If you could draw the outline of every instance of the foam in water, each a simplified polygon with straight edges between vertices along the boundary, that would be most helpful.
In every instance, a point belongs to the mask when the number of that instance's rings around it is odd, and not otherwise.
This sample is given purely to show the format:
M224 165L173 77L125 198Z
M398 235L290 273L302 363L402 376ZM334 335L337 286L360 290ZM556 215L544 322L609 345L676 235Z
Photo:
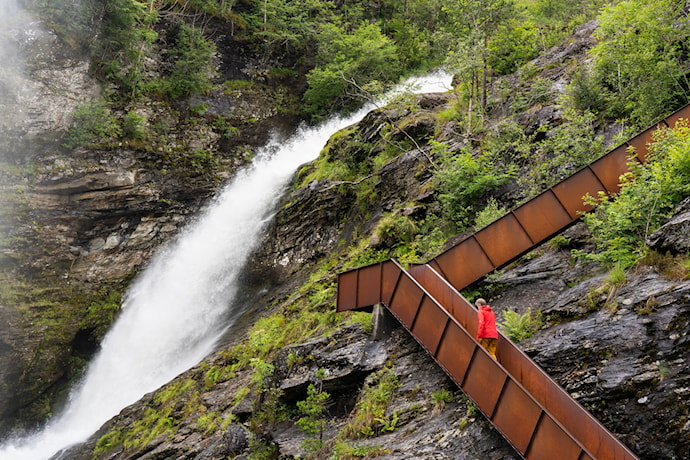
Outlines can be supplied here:
M370 105L350 117L333 119L316 128L301 128L287 141L275 141L262 148L251 165L239 172L202 214L171 243L157 254L126 295L122 306L123 312L103 341L101 349L90 365L82 382L72 392L65 410L46 426L43 431L23 439L12 440L0 447L0 460L41 460L49 458L68 446L82 442L122 409L196 364L213 351L215 344L231 321L232 300L238 289L238 278L248 257L260 241L262 232L287 182L299 166L316 158L330 136L337 131L361 119L374 106ZM420 92L448 91L450 76L440 73L413 80L413 91Z

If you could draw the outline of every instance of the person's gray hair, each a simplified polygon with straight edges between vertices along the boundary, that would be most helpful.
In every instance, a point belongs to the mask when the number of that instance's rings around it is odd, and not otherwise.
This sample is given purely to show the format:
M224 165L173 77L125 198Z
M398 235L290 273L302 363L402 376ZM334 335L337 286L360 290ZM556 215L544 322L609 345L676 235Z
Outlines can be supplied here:
M485 300L482 298L480 298L476 300L475 304L477 307L482 306L487 304Z

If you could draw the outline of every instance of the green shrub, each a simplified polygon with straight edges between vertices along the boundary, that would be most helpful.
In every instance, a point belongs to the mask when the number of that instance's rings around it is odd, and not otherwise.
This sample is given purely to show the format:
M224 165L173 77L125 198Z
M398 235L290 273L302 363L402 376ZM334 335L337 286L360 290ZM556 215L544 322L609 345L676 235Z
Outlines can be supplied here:
M503 206L500 206L494 197L490 197L485 208L484 208L476 214L474 225L474 230L477 231L487 226L507 213L507 209Z
M146 137L146 131L144 126L146 119L145 117L134 112L128 112L123 121L123 134L126 139L133 140L144 140Z
M386 410L399 384L397 378L390 368L386 367L370 376L361 392L352 418L344 428L342 434L346 438L356 438L373 436L378 433L394 430L397 422L397 414L386 415Z
M402 242L409 242L413 241L418 231L416 224L410 217L399 214L389 214L380 219L374 231L374 233L380 245L391 247Z
M688 62L686 44L690 36L690 25L686 19L687 14L683 10L684 4L675 0L624 0L604 9L598 20L598 26L595 33L598 43L592 49L594 77L598 80L597 86L605 89L609 108L606 115L612 118L630 118L637 127L646 127L671 109L678 106L686 101L689 84L686 78Z
M213 68L212 58L215 51L215 45L206 39L197 28L183 24L181 24L178 32L176 42L170 52L173 68L172 72L164 81L162 87L165 93L174 99L198 94L202 94L211 88L211 76Z
M654 143L650 145L646 164L640 165L632 164L632 171L621 178L623 188L612 201L603 196L589 198L598 206L594 212L584 215L583 219L591 231L598 250L591 254L578 253L578 255L603 263L610 268L619 265L624 269L629 267L645 256L647 249L645 242L646 237L660 226L672 213L679 202L690 194L690 128L687 121L682 121L673 129L657 131Z
M570 107L564 111L564 120L563 124L553 129L548 137L537 145L537 149L532 160L537 165L528 172L520 177L519 182L520 187L527 191L527 196L532 196L562 180L600 156L605 152L605 144L602 136L595 136L596 117L591 113L579 113Z
M73 148L106 141L121 136L122 130L118 123L117 119L111 113L106 102L98 100L92 100L84 103L77 108L73 115L73 124L66 134L63 145L67 148Z
M526 312L521 314L511 310L505 310L503 313L503 320L500 324L501 328L501 332L514 342L519 342L532 336L541 325L542 321L540 312L533 313L530 307Z
M510 180L512 173L496 171L491 161L480 155L476 155L466 149L454 154L450 153L445 145L432 141L432 151L441 155L442 165L440 170L435 177L437 187L440 193L439 198L445 215L448 219L456 224L459 229L467 228L474 221L474 214L480 209L482 201L486 194Z
M320 378L317 385L309 384L307 391L307 398L303 401L297 401L297 407L302 415L297 421L296 424L303 432L307 434L308 438L303 445L309 452L313 452L319 449L323 443L323 432L327 422L326 415L326 410L330 395L322 389L322 382Z
M318 66L306 74L309 87L304 96L308 111L314 114L320 114L326 109L350 109L362 103L362 98L368 97L367 91L377 86L379 81L387 84L398 79L401 72L396 44L382 33L377 24L364 24L350 33L335 24L322 24L319 35Z
M508 21L500 26L488 45L489 54L487 60L490 67L499 75L506 75L516 71L520 66L534 58L538 53L538 46L539 30L532 24L528 23L518 24L517 21Z

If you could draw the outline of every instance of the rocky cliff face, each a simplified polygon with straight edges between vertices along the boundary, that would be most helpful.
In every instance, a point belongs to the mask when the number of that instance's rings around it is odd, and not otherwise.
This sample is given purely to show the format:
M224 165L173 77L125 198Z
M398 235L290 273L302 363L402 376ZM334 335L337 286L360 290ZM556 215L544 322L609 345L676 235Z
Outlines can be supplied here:
M69 357L87 357L97 344L98 322L84 324L93 295L84 301L83 294L122 286L148 259L153 250L178 230L233 169L247 160L247 152L262 139L254 125L232 143L218 135L185 108L175 113L152 102L142 109L149 120L170 126L170 135L159 150L122 145L65 152L58 142L70 120L38 129L31 148L10 149L9 165L35 164L31 171L5 168L3 190L15 205L2 221L13 243L2 247L3 276L16 285L27 280L41 291L23 294L20 309L3 296L0 314L10 327L2 329L0 363L3 367L0 418L4 423L43 394L47 400L66 379ZM264 447L267 458L303 457L309 436L297 427L296 402L306 400L309 384L319 384L331 395L322 437L331 448L337 441L335 434L351 423L361 388L378 387L384 379L392 383L386 397L389 403L371 433L351 435L351 457L372 456L389 459L510 459L518 456L405 331L383 315L382 325L373 332L355 323L325 337L283 348L272 361L273 370L258 384L249 371L229 371L237 361L227 349L218 353L111 419L89 442L60 454L59 458L221 459L246 457ZM540 365L642 458L687 458L690 451L689 378L690 283L656 267L641 268L616 290L607 290L601 268L572 260L568 249L588 246L587 233L579 225L569 231L569 247L545 245L477 287L499 311L539 309L547 322L522 346ZM321 259L356 239L385 247L374 231L384 212L414 217L434 212L429 185L434 159L424 150L409 147L372 173L370 193L364 198L350 184L318 179L298 188L309 167L299 173L262 246L249 267L249 275L273 282L262 306L282 301ZM446 106L448 95L419 96L411 107L391 106L372 113L363 122L331 140L327 152L342 161L362 162L388 148L380 133L392 120L406 128L392 139L422 141L434 127L434 115ZM266 107L266 99L217 93L188 103L208 105L207 116L241 112L278 125L285 120ZM83 95L98 92L98 85L88 77L86 61L71 53L63 64L65 88L77 80L76 91L47 92L42 98L59 108L65 96L75 108ZM648 243L658 249L687 255L687 204ZM560 123L560 110L551 104L524 113L519 121L528 126ZM183 155L171 162L169 152L193 152L199 147L214 152L217 164L197 170ZM577 42L553 53L556 63L566 63L585 49L586 33ZM141 442L127 444L118 436L134 426L149 430ZM257 418L271 404L291 409L280 419ZM41 127L46 113L38 112L21 123ZM563 72L553 76L562 91L565 82ZM458 143L471 142L455 132ZM40 75L40 65L29 75Z
M40 22L22 14L15 24L17 40L2 47L7 62L13 63L2 71L0 138L0 264L3 289L0 295L0 363L0 434L17 422L35 424L49 414L69 381L78 375L117 313L119 297L131 279L144 266L156 248L176 234L234 172L251 159L255 147L267 141L270 132L287 130L297 122L287 109L279 107L269 85L247 85L240 92L216 88L204 96L176 102L174 106L162 101L144 100L129 109L143 119L147 140L125 141L69 149L63 146L65 134L73 124L73 114L86 102L98 99L104 88L92 75L91 58ZM251 58L244 56L246 45L235 43L228 37L216 35L224 45L216 56L220 83L226 78L249 78L238 69L251 64ZM213 123L220 117L235 125L232 138L222 135ZM191 109L200 106L208 107L204 114Z
M566 232L571 246L557 248L548 243L477 288L491 295L496 312L508 309L524 313L528 308L541 310L547 319L545 325L521 345L526 352L642 459L684 459L689 451L690 410L687 405L690 316L690 281L675 280L650 268L631 274L625 284L614 292L597 290L606 284L598 267L571 260L570 249L583 248L589 243L586 229L581 224ZM360 454L386 459L514 459L519 457L394 318L382 311L376 311L375 327L372 332L354 324L326 337L282 349L274 360L267 385L279 391L281 403L289 407L306 398L308 385L318 383L330 396L322 438L331 449L351 421L361 388L376 386L385 374L395 381L376 432L350 441ZM299 458L307 454L305 447L312 437L296 426L297 415L281 421L269 420L261 427L247 425L248 419L262 409L257 403L257 394L243 391L250 385L248 374L243 374L224 380L196 395L206 413L233 420L225 429L204 433L198 423L201 413L185 413L182 402L190 396L183 396L170 417L181 424L174 435L162 434L138 449L118 449L99 454L98 458L196 459L246 458L259 441L273 445L273 458ZM155 394L126 409L102 428L87 445L68 451L63 458L90 458L97 439L127 429L149 409L161 406ZM204 382L208 369L232 364L223 351L200 366L179 377L170 387L189 381ZM689 211L685 205L672 221L685 220ZM669 230L664 228L654 236L659 238Z

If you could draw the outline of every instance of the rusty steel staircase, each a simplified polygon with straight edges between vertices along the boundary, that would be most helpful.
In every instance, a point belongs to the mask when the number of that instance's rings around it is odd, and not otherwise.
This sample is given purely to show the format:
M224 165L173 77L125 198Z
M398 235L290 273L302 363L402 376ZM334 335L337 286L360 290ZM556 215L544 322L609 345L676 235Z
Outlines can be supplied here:
M337 311L366 309L378 304L385 305L525 459L634 459L638 458L507 338L499 334L498 345L499 363L476 342L476 310L458 291L477 281L490 272L511 262L576 222L581 214L591 210L592 206L583 203L582 197L588 194L595 197L601 192L611 195L619 192L619 177L629 171L630 148L634 149L636 161L644 162L654 131L660 127L673 126L681 118L690 118L690 105L681 109L496 221L425 264L415 265L406 270L393 260L347 271L338 275Z

